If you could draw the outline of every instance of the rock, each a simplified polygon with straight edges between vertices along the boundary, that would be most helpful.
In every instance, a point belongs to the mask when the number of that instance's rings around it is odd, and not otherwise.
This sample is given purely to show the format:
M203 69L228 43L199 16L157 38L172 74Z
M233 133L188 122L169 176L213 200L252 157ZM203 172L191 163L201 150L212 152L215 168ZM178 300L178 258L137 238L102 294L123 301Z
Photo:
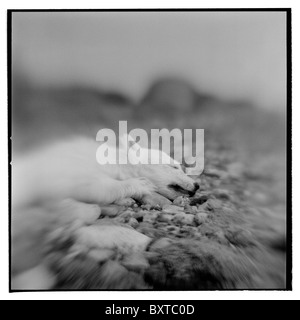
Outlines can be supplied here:
M132 216L134 212L130 210L126 210L126 211L120 214L116 219L117 220L121 222L121 221L124 222L128 222L129 220Z
M210 199L203 205L204 209L206 209L210 211L212 210L213 211L219 209L223 208L222 207L222 202L216 199Z
M180 228L180 233L183 234L185 234L186 237L193 237L197 232L198 234L198 229L196 227L188 226L182 226L181 230Z
M193 206L187 205L184 207L184 212L187 213L193 214L197 213L198 209L197 206Z
M127 256L122 262L121 260L121 264L129 270L134 271L140 271L148 268L149 266L149 264L147 260L140 254L133 254L129 256Z
M175 227L177 228L170 231L168 231L171 235L178 236L179 233L180 235L180 228L179 227Z
M192 211L193 213L197 213L198 211L198 210L197 206L191 206Z
M149 204L145 204L147 205L142 205L141 207L143 210L150 211L152 208L153 207Z
M179 213L175 215L173 219L173 223L179 225L194 225L194 215L192 214Z
M208 201L209 197L206 195L200 195L202 196L198 196L194 198L190 201L190 205L192 206L201 205Z
M200 224L204 223L208 216L208 214L204 212L199 212L195 214L194 221L195 221L197 225L202 225Z
M164 206L162 211L167 214L173 214L173 215L175 214L184 212L184 208L178 206L172 205L167 205L169 206Z
M185 224L183 222L185 218L185 215L187 215L183 212L179 213L177 213L174 217L173 219L173 223L181 225Z
M190 202L189 198L182 196L180 196L174 200L173 203L175 206L184 207L190 203Z
M139 222L134 218L131 217L128 222L128 223L131 227L135 229L139 226Z
M150 211L152 212L148 212L144 215L143 220L143 222L147 222L153 224L156 220L159 214L159 211Z
M169 223L173 220L174 216L170 214L164 213L162 213L158 216L157 221L161 222L165 222Z
M144 215L148 212L144 210L139 210L141 211L134 212L132 215L133 219L134 218L138 221L143 221L143 219Z
M168 225L167 227L166 225L166 229L167 231L172 233L177 232L181 229L180 228L176 226L172 225Z
M167 238L163 237L165 238L161 238L156 241L150 246L150 250L152 251L153 250L157 250L162 249L172 244L174 242L171 239Z
M129 221L129 217L128 219L126 219L122 217L117 216L117 217L113 219L114 221L120 224L124 224L128 222Z
M115 254L116 253L112 250L106 249L91 249L88 254L90 257L98 262L103 262L108 260L114 256Z

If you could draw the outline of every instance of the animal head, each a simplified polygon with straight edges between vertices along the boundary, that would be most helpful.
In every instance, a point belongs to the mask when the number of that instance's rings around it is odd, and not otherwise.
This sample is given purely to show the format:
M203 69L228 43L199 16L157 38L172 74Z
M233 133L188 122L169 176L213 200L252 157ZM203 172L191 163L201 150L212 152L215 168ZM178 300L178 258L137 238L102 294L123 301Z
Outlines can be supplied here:
M199 184L181 170L176 167L168 165L162 164L158 164L156 165L139 165L140 174L150 180L157 188L157 192L162 195L171 200L175 199L179 196L186 194L193 197L199 188Z
M120 144L121 148L127 147L127 154L128 160L130 164L166 164L171 166L177 169L182 170L181 164L177 161L169 156L166 152L156 149L150 149L144 148L137 143L131 135L127 134L120 137ZM127 145L126 143L127 140Z
M124 147L124 139L127 139L128 157L129 163L136 165L139 175L145 177L155 184L159 193L171 200L173 200L183 194L188 194L189 196L193 196L199 188L199 184L195 182L192 178L185 174L179 162L173 159L166 153L162 151L154 149L147 149L142 147L129 135L121 136L121 141ZM153 159L157 164L153 164Z

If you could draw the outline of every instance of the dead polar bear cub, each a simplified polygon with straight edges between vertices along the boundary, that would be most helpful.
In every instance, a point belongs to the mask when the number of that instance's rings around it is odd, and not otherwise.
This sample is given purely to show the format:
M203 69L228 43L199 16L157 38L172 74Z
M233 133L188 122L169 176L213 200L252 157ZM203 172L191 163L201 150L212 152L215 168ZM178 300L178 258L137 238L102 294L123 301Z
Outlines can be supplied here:
M55 284L55 277L49 269L43 255L44 238L54 227L62 225L66 221L81 220L84 225L90 225L100 216L100 207L86 203L100 204L102 207L126 198L133 198L142 199L146 196L157 193L174 200L181 192L194 194L199 187L195 182L182 171L178 163L155 165L133 165L129 164L119 165L106 164L101 166L96 160L96 154L99 144L83 137L72 140L56 143L21 157L15 156L13 160L12 177L12 197L13 201L12 220L12 289L49 289ZM100 233L95 236L87 226L85 232L87 239L93 243L103 243L99 239ZM118 151L124 156L134 157L134 152L128 154L122 145ZM135 237L129 241L130 247L137 242ZM119 242L124 240L116 237ZM152 152L159 153L158 149ZM56 219L62 217L62 221Z
M93 141L82 137L68 141L62 142L40 149L21 159L14 159L12 176L13 180L13 199L15 207L49 199L61 199L70 198L84 202L106 205L114 203L125 198L141 199L147 195L157 193L171 200L185 192L193 196L200 186L182 171L178 163L150 165L146 164L99 164L96 160L96 156L99 145ZM122 157L128 156L133 157L134 153L128 152L121 146L118 150ZM165 158L170 157L165 154ZM157 150L153 152L161 152Z

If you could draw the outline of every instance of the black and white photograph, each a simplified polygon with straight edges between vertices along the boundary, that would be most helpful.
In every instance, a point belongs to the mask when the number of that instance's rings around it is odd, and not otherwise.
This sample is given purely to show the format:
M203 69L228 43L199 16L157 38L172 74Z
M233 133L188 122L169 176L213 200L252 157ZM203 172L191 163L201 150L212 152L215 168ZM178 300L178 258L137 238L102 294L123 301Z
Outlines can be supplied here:
M292 291L291 119L291 9L140 9L122 10L53 10L7 10L8 69L9 221L9 292L112 291L215 291L239 290Z

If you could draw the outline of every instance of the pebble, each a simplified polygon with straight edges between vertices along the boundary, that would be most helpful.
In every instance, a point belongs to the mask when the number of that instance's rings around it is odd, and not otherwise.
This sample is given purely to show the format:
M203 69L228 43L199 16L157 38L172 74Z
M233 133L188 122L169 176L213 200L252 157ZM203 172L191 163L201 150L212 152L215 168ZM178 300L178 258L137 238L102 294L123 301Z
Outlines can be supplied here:
M179 213L174 216L173 221L175 224L184 225L194 225L194 215L192 214L186 214L183 212L181 213Z
M147 205L142 205L141 208L147 211L150 211L152 208L153 207L149 204L145 204Z
M132 211L126 211L122 213L115 217L113 220L120 223L127 223L131 217L133 213Z
M157 221L161 222L165 222L169 223L173 220L174 216L170 214L163 213L159 215L157 219Z
M167 235L174 235L172 236L176 235L175 236L179 234L180 232L180 228L177 226L172 225L168 225L163 229L165 230Z
M184 206L189 205L190 201L187 197L181 196L177 198L173 201L173 205L180 207L186 207Z
M194 236L197 232L198 234L198 232L197 228L196 228L192 226L182 226L181 230L180 228L180 233L182 234L186 234L188 236Z
M222 202L220 200L216 199L208 199L208 201L204 204L204 208L208 210L213 210L213 211L217 209L221 209L222 207Z
M141 221L146 213L148 212L144 210L139 210L141 211L134 212L132 215L132 217L139 221Z
M186 205L184 208L185 213L189 213L194 214L198 211L197 206L194 206Z
M194 220L198 226L199 225L200 225L204 223L208 216L208 214L204 212L199 212L195 214Z
M172 205L167 205L169 206L164 206L163 208L163 212L169 214L173 214L173 215L178 213L182 213L184 212L184 208L178 206Z
M208 201L209 197L206 195L202 195L197 197L196 197L191 200L190 205L192 206L201 205Z
M153 211L146 213L143 218L143 222L147 222L153 224L156 220L159 214L159 212L157 211Z
M128 222L128 223L131 227L135 229L139 226L139 222L134 218L131 217Z
M191 206L192 212L197 213L198 211L198 210L197 206Z

